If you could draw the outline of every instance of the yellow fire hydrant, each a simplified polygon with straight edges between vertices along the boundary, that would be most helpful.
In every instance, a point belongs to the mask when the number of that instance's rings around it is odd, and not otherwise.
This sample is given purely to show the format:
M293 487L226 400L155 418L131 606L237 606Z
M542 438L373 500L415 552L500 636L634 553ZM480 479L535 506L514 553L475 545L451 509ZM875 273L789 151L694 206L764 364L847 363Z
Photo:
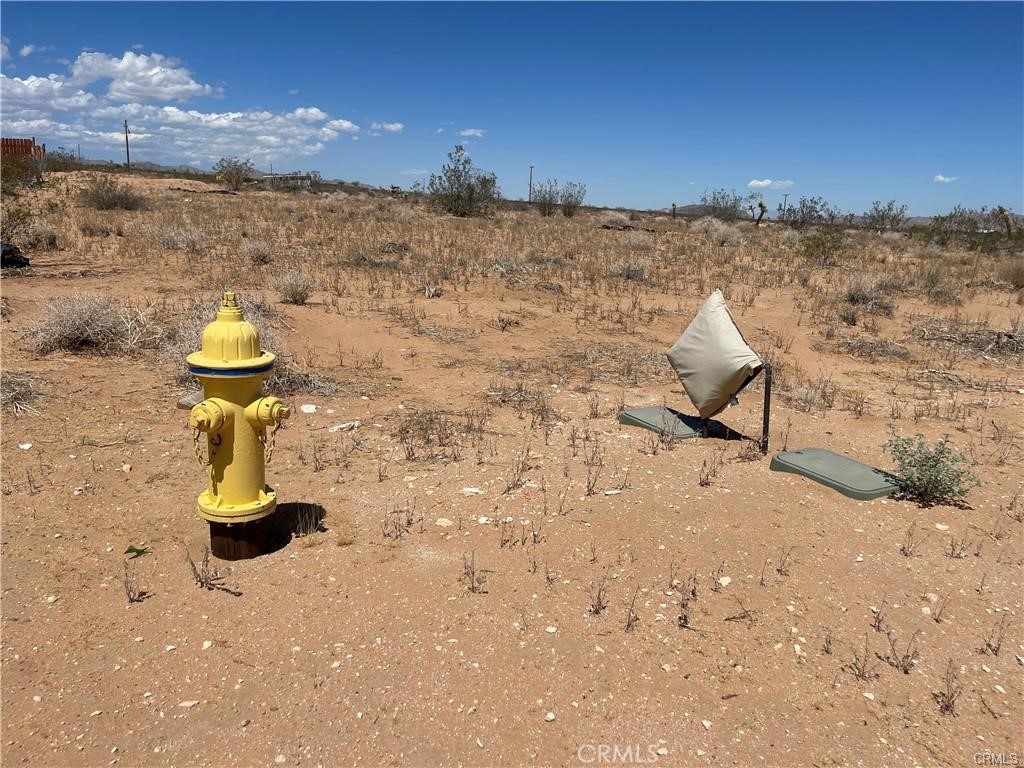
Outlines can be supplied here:
M289 407L276 397L262 396L262 383L272 371L275 355L261 350L258 331L245 319L233 292L225 292L216 317L203 331L201 350L186 357L189 369L203 386L205 399L191 409L189 424L192 429L197 457L208 469L208 488L198 496L199 515L210 522L212 554L225 559L239 559L256 556L266 551L270 526L267 519L276 508L276 493L265 481L265 463L270 459L277 430L290 413ZM206 458L201 455L200 439L205 432L207 440Z

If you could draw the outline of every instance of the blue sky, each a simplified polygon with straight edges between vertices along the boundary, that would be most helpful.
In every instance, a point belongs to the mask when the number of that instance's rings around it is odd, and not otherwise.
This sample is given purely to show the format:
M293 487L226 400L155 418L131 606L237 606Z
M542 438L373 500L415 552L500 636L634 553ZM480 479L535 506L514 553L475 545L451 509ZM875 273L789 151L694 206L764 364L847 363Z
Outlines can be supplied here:
M954 204L1024 206L1024 6L1020 3L654 3L456 3L120 3L112 4L3 2L0 108L4 136L33 135L50 146L81 146L86 156L124 159L119 127L126 117L134 132L133 159L209 167L221 155L252 157L261 168L321 170L325 177L406 186L439 168L455 142L465 142L478 167L496 172L505 195L525 198L530 164L535 178L583 181L592 204L655 207L694 202L705 188L761 189L772 211L783 196L820 195L846 211L862 212L876 199L897 198L921 216L948 211Z

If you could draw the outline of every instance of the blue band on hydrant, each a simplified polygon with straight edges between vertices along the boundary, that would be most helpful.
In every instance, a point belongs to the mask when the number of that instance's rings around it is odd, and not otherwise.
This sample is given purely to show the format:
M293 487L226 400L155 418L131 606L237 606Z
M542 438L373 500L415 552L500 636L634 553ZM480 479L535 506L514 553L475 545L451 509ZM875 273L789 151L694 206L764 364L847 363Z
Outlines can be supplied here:
M265 365L254 367L231 369L225 369L193 366L189 365L189 372L195 375L200 375L230 377L246 376L269 372L273 367L273 362Z

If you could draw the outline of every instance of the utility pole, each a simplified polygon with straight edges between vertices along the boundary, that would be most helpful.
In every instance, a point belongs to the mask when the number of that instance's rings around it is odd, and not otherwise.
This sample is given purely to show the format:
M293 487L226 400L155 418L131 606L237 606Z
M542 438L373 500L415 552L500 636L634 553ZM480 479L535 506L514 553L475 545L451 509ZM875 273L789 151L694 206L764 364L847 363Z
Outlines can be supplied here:
M783 219L787 218L786 217L786 213L788 209L788 193L784 193L784 198Z
M129 135L129 129L127 120L124 121L126 160L126 168L129 173L130 171L130 164L129 141L128 137Z
M534 166L533 165L529 166L529 176L529 185L528 202L532 203L532 179Z

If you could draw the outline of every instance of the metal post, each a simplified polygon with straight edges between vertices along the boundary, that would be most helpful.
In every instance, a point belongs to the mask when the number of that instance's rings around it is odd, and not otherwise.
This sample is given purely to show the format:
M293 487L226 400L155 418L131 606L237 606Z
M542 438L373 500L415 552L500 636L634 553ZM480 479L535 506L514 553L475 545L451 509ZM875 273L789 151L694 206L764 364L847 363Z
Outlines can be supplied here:
M764 387L763 422L762 426L761 449L762 454L768 454L769 435L772 375L772 366L765 362L764 367L765 376Z
M675 220L677 216L677 206L674 202L671 207L672 209L672 219Z
M125 139L126 159L126 170L130 172L130 162L129 145L129 141L128 137L129 133L128 123L126 119L124 122Z
M529 168L529 181L528 202L532 204L532 179L534 166L532 164Z

